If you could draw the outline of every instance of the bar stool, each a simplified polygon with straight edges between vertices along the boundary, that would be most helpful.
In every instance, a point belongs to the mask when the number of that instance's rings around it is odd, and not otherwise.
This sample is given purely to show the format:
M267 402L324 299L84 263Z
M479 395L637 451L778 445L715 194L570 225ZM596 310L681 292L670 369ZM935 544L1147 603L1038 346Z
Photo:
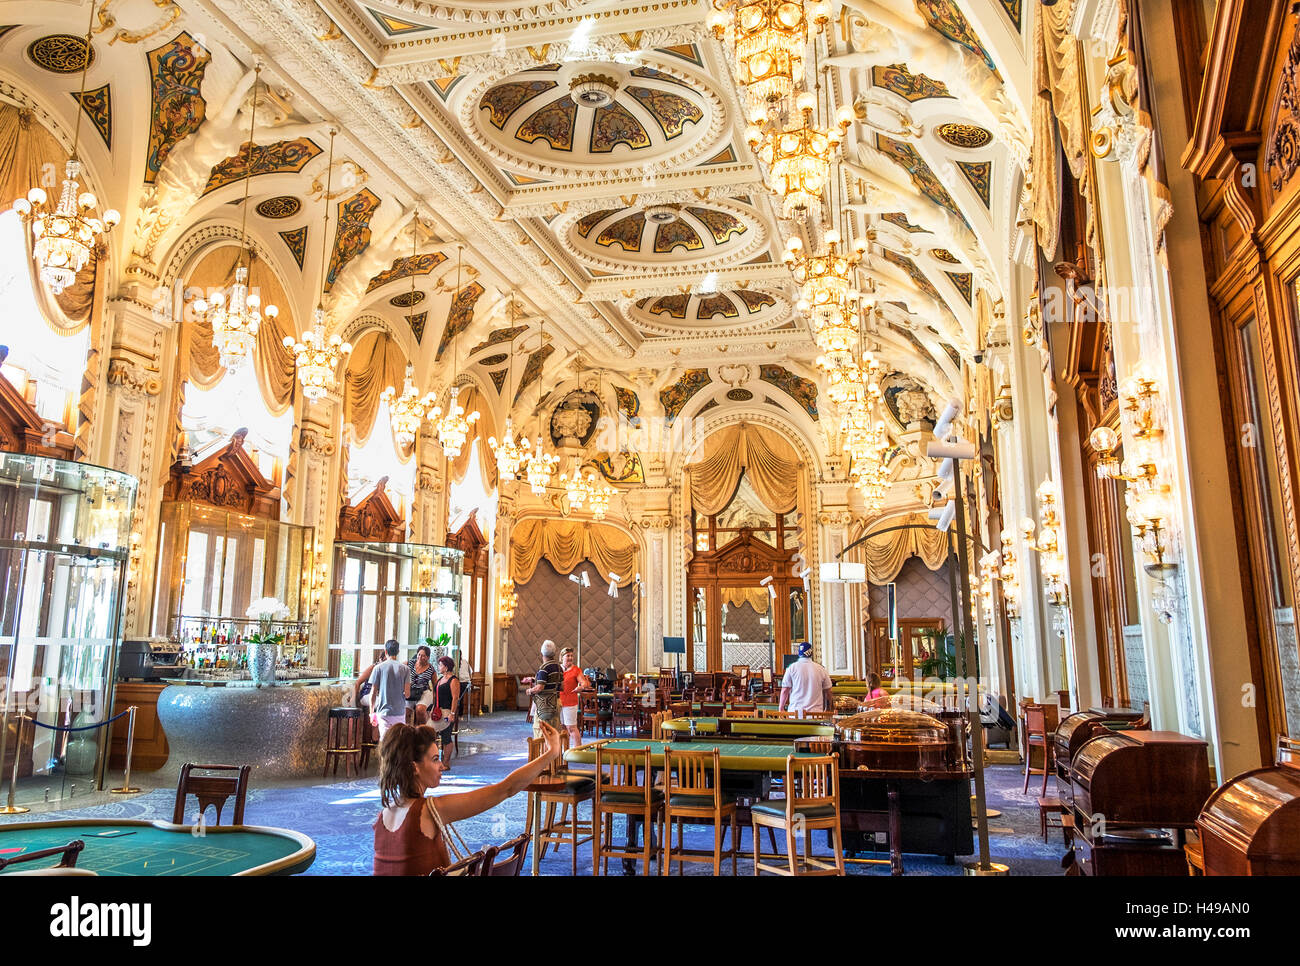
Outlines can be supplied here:
M714 876L720 875L721 858L730 857L732 864L732 876L736 874L738 847L737 803L731 799L723 800L720 783L720 753L716 747L706 751L675 751L666 746L663 753L666 797L660 873L665 876L675 858L681 875L684 861L712 862ZM712 824L714 835L714 846L711 851L687 850L683 844L684 826L687 821ZM725 820L730 826L731 838L729 851L721 849ZM678 841L675 849L672 843L673 821L677 823Z
M329 709L327 739L325 750L325 766L323 777L330 773L331 760L333 764L333 774L337 776L337 769L341 759L344 763L346 779L350 771L354 774L359 773L359 759L361 755L360 733L362 716L360 707L338 707Z

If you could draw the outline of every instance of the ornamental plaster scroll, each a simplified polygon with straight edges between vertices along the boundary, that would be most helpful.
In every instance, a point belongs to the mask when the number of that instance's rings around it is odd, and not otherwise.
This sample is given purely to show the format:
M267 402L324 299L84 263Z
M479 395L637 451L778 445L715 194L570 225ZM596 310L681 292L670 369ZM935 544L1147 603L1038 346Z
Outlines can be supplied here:
M142 198L133 237L131 260L127 269L128 275L155 273L157 252L166 250L166 240L181 228L183 216L190 211L203 194L213 167L220 162L236 155L247 140L249 125L245 118L252 107L250 92L258 78L255 71L247 71L235 81L222 100L214 102L213 88L230 79L229 75L238 68L230 54L218 48L212 51L212 63L203 84L208 106L205 122L170 152L154 183ZM321 124L292 123L282 106L267 119L262 106L275 98L258 97L259 126L255 138L260 146L305 136L319 136Z
M333 455L337 448L334 439L320 428L303 427L300 432L298 440L299 448L303 453L322 458L327 458Z
M617 336L602 331L599 313L590 307L577 305L565 292L581 293L556 267L520 266L519 246L529 243L525 232L517 224L500 220L503 212L468 169L456 159L446 160L447 145L428 127L409 128L411 104L399 91L364 85L374 69L366 56L352 41L332 29L333 21L311 0L211 0L224 15L268 37L266 55L273 59L280 73L321 102L330 104L338 124L347 130L376 157L382 157L395 178L438 198L444 217L476 229L476 246L487 261L498 266L517 266L516 276L531 276L552 284L540 288L538 309L554 320L617 352L621 346Z
M163 10L162 14L149 24L133 29L126 28L119 25L113 9L119 5L119 0L106 0L95 14L99 24L94 30L96 36L116 27L116 31L109 41L110 45L121 41L128 44L138 44L158 35L167 30L182 16L183 11L178 5L170 0L154 0L154 6Z
M120 358L113 358L108 362L107 383L130 398L154 397L160 394L162 386L160 374L128 359Z
M367 79L367 84L376 88L427 82L459 74L470 76L495 73L496 79L548 63L567 62L571 60L625 62L640 51L699 42L704 34L699 6L688 3L671 3L667 6L680 6L687 22L664 26L647 27L631 33L617 30L611 34L594 34L576 45L573 40L554 41L536 46L523 46L515 49L489 50L440 59L437 50L430 47L428 60L376 68ZM585 19L602 19L623 13L617 7L593 13L590 18L570 17L575 29ZM485 38L495 34L491 31L484 31Z
M706 115L702 130L695 123L683 133L689 138L687 146L674 151L672 141L664 141L659 152L632 151L624 164L600 165L592 161L571 166L543 162L526 156L527 146L521 143L516 151L506 150L484 132L480 100L488 89L516 74L540 66L531 54L523 67L506 70L503 63L510 59L508 54L501 58L493 57L485 68L465 90L457 89L457 119L461 129L479 149L499 163L534 177L562 180L629 178L645 181L647 165L661 166L664 171L682 168L701 156L720 149L719 139L731 133L731 117L725 108L723 100L705 75L685 70L663 58L639 56L635 62L682 82L696 96L702 99ZM603 61L615 58L583 58L577 69L599 72Z

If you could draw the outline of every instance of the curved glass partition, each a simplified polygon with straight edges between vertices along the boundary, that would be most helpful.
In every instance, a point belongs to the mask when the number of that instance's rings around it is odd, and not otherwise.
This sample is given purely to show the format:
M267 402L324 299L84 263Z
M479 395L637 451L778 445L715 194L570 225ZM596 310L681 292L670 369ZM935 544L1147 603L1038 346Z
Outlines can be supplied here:
M125 474L96 466L31 455L0 453L0 685L4 690L0 759L6 791L17 761L16 801L56 801L101 787L108 727L76 731L50 730L55 727L83 727L108 719L121 634L122 610L130 548L130 521L136 500L137 480Z

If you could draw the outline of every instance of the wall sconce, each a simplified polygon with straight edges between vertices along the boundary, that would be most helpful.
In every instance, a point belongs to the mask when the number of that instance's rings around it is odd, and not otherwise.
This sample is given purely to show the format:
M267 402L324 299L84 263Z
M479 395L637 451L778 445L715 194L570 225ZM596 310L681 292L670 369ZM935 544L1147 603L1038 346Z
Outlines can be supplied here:
M1003 530L1001 536L1000 570L999 575L1002 582L1004 605L1007 617L1011 620L1018 620L1020 616L1020 589L1015 550L1015 533L1008 528Z
M1160 439L1164 436L1160 383L1141 363L1119 387L1121 419L1130 454L1121 462L1115 453L1121 444L1120 435L1111 427L1099 426L1089 435L1089 443L1099 456L1096 469L1098 476L1126 482L1126 517L1134 535L1137 548L1143 557L1143 570L1161 583L1153 595L1156 612L1161 622L1168 623L1173 619L1170 592L1163 582L1179 567L1170 522L1173 515L1172 491L1163 464Z
M1048 602L1054 606L1067 607L1069 603L1069 590L1065 575L1065 558L1060 546L1060 533L1061 521L1059 516L1060 490L1051 478L1045 478L1038 488L1036 494L1043 526L1036 527L1033 520L1027 518L1021 521L1021 531L1027 545L1038 553Z
M417 587L422 590L428 590L432 585L434 568L431 551L421 551L417 560L416 569Z
M994 624L994 581L997 577L1000 560L998 551L991 551L983 555L980 561L980 573L981 577L980 594L984 615L983 624L988 625Z
M518 597L513 579L504 576L500 581L498 595L498 609L501 628L507 628L511 626L518 602Z

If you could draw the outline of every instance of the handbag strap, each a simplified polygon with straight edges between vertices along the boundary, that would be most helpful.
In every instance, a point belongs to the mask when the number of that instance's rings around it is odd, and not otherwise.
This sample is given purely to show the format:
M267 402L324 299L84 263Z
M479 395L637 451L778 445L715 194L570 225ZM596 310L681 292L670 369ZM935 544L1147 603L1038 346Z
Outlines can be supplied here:
M439 830L445 845L456 861L462 860L472 852L453 825L443 821L432 797L426 797L426 806L436 826Z

